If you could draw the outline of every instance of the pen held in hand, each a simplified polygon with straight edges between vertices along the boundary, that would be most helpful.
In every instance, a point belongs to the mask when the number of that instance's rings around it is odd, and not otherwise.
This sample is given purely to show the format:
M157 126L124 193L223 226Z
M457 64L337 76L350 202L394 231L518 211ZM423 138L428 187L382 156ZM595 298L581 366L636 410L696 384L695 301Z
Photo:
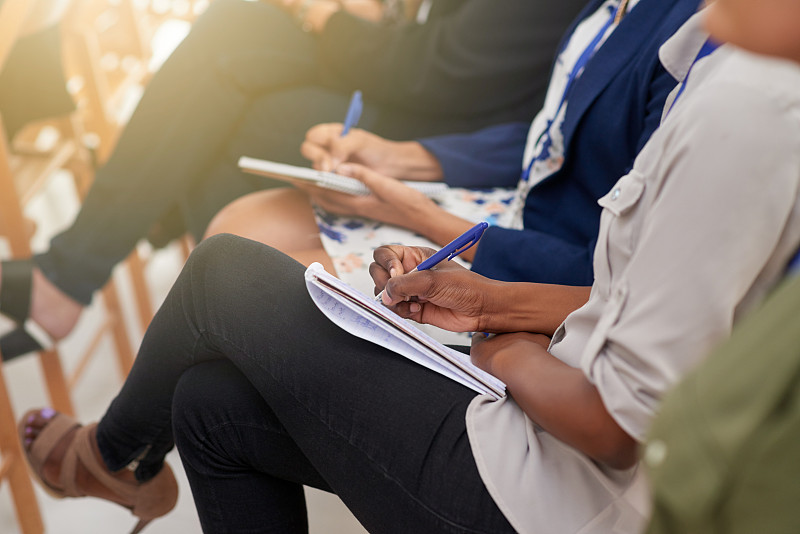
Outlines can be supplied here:
M356 126L360 118L363 108L362 94L360 90L356 90L352 95L344 122L341 134L342 137L348 134L351 128Z
M408 274L418 271L430 269L445 260L451 260L476 244L483 234L486 229L489 225L485 222L481 222L476 225L446 245L437 252L422 262L410 272ZM376 302L382 302L382 298L384 291L380 291L375 298Z

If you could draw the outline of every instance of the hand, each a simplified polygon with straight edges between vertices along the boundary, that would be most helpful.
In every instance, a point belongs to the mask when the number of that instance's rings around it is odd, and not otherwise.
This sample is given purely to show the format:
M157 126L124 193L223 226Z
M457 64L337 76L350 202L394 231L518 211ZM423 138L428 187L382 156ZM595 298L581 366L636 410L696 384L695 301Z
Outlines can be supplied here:
M380 173L392 175L385 162L394 158L398 143L387 140L364 130L356 128L351 129L345 137L341 136L343 125L339 123L327 123L317 125L308 130L301 148L302 155L311 161L313 168L324 171L334 171L342 162L351 162L360 164Z
M422 193L393 178L382 175L358 164L345 164L338 167L339 174L352 177L362 181L372 192L365 196L355 196L317 187L304 189L309 193L312 203L334 214L364 217L416 231L431 218L433 213L441 210L432 200Z
M342 123L328 123L314 126L307 132L305 140L301 148L301 153L312 162L314 168L325 171L335 171L340 164L346 162L358 163L382 174L403 179L422 181L434 181L443 179L443 174L438 159L420 144L414 141L397 142L385 139L364 130L354 128L345 136L341 137Z
M452 261L444 261L431 269L410 273L416 266L436 251L428 248L391 245L377 248L374 253L375 262L370 265L370 273L376 285L376 290L384 290L383 302L401 316L422 323L432 324L453 331L492 331L493 326L502 321L502 296L504 292L499 289L504 283L491 280L471 271Z
M523 332L487 336L478 333L472 337L472 345L470 353L471 360L476 366L497 377L504 376L514 372L513 363L513 358L542 351L547 351L551 338L545 335Z

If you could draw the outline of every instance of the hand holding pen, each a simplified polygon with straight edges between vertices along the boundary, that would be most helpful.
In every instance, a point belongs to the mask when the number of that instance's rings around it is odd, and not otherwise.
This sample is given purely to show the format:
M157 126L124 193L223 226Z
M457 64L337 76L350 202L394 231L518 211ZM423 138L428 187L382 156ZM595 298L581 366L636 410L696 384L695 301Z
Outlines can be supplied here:
M490 331L497 322L497 317L503 316L504 308L507 303L502 300L508 289L505 283L486 278L454 262L440 261L436 269L425 269L414 274L390 277L390 271L412 271L417 263L422 264L434 251L424 247L410 247L395 245L388 245L376 249L374 253L375 262L370 266L370 272L378 287L385 287L385 302L400 316L422 323L435 325L447 330L459 332Z
M409 273L430 269L434 267L444 260L449 261L475 245L480 239L488 226L487 222L481 222L476 225L443 247L443 248L420 263ZM384 292L382 291L376 295L375 301L382 302Z

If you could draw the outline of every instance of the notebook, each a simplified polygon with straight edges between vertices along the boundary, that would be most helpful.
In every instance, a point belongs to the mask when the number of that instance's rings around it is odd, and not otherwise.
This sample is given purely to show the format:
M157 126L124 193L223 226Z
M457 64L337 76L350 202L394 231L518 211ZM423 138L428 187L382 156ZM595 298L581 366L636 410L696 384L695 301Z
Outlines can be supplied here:
M356 179L330 172L324 172L309 168L285 164L243 156L239 159L238 164L241 169L246 172L292 182L296 180L309 183L318 186L354 195L368 195L370 191L363 183ZM429 196L434 196L448 189L447 183L439 182L426 182L404 181L403 183Z
M307 268L305 278L308 291L316 306L336 325L356 336L387 348L451 379L481 394L485 394L497 399L505 396L505 383L477 367L470 361L469 356L443 345L420 330L410 321L404 319L370 297L359 292L329 273L317 262Z

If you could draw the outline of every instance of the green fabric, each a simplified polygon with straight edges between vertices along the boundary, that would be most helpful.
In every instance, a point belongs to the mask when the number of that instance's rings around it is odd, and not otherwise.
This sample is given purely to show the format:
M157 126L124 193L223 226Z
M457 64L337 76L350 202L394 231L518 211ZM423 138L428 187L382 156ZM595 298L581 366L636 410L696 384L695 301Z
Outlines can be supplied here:
M742 322L728 341L666 397L643 454L654 492L654 515L647 534L678 533L682 534L709 533L743 534L800 533L800 275L786 281L767 301L762 308Z

